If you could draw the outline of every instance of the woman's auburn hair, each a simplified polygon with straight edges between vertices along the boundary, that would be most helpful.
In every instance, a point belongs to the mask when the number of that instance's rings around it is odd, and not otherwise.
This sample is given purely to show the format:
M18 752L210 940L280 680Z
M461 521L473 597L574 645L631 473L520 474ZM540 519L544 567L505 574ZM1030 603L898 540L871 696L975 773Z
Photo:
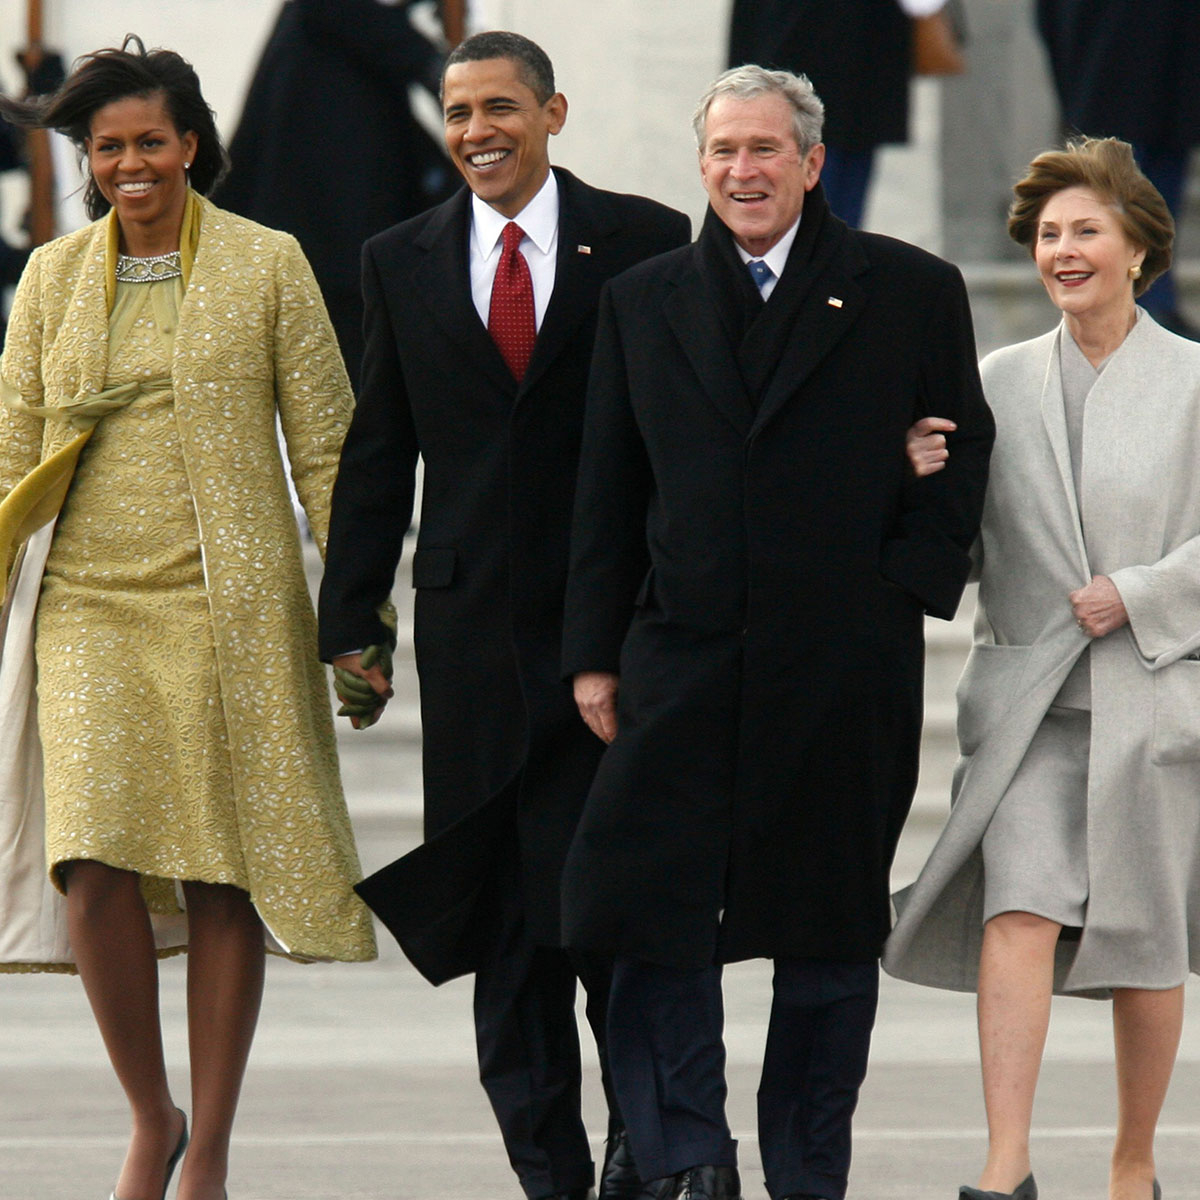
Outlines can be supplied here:
M1043 206L1056 193L1074 187L1088 188L1112 206L1129 241L1146 251L1141 276L1132 282L1134 295L1141 296L1171 265L1175 224L1165 201L1137 164L1131 145L1120 139L1083 137L1069 140L1063 149L1043 151L1032 160L1024 177L1014 185L1014 199L1009 209L1007 227L1010 238L1035 253L1038 227Z

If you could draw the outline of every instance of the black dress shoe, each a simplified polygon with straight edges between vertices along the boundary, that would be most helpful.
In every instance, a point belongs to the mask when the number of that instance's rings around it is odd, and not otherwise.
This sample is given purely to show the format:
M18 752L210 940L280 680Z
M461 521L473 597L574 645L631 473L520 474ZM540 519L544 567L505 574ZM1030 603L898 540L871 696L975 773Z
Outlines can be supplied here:
M736 1168L727 1166L699 1165L674 1175L646 1182L636 1200L741 1200L739 1175Z
M611 1126L600 1178L599 1200L637 1200L642 1191L642 1186L629 1144L627 1132L622 1125Z
M680 1187L676 1194L678 1200L741 1200L739 1175L736 1167L703 1165L691 1168L680 1176Z
M595 1192L590 1188L585 1188L575 1189L565 1192L552 1194L539 1199L542 1200L596 1200Z
M1038 1192L1034 1177L1030 1174L1010 1193L979 1189L965 1185L960 1187L959 1200L1037 1200Z

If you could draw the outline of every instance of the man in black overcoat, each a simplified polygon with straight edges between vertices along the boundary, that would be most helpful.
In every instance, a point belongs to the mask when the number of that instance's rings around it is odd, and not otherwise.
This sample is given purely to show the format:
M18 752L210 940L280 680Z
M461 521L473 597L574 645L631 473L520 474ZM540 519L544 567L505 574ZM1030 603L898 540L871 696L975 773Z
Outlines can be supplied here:
M388 596L412 510L417 456L424 460L423 502L413 569L416 656L421 690L426 843L361 886L419 968L435 982L473 970L480 1071L525 1195L585 1197L595 1174L580 1114L580 1061L574 1007L577 974L588 992L588 1015L604 1058L604 1014L610 975L608 960L563 950L559 899L562 864L603 745L583 726L560 668L563 601L576 470L599 291L606 280L639 261L689 241L688 218L649 200L600 191L549 165L548 138L562 127L567 107L544 52L523 36L494 32L472 37L450 55L442 84L446 145L469 186L445 204L369 240L362 254L366 345L360 394L335 487L320 617L321 653L386 697L389 683L378 665L364 671L360 654L388 640L377 611ZM615 1200L638 1182L616 1122L612 1122L602 1194ZM514 293L499 290L522 274L528 280L528 364L511 365ZM515 223L516 250L509 250L509 225ZM497 339L488 333L503 308Z
M615 957L608 1050L615 1090L649 1199L732 1200L740 1190L726 1114L720 964L756 956L775 959L774 997L759 1097L759 1140L770 1196L843 1199L848 1177L850 1120L865 1067L877 993L878 957L889 926L888 867L915 788L922 709L923 614L951 618L961 595L982 506L993 425L981 392L965 287L955 267L899 241L852 230L828 210L820 186L822 105L806 79L749 65L720 76L696 110L696 129L710 210L697 243L631 269L602 296L577 493L564 637L565 664L587 723L610 744L601 762L564 871L564 922L570 946ZM905 468L906 429L945 403L957 425L950 468L919 482Z

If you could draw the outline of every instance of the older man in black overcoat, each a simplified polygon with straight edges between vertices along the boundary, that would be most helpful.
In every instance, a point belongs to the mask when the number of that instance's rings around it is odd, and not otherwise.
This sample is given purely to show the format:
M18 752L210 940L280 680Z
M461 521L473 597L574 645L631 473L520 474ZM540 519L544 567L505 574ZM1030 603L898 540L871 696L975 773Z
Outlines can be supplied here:
M725 1122L720 964L756 956L775 959L775 994L759 1098L759 1138L770 1196L843 1198L849 1163L849 1123L865 1068L882 942L889 929L888 867L916 785L922 697L924 613L951 618L960 596L981 511L993 425L980 388L966 291L956 268L910 245L850 229L827 209L820 186L822 105L806 79L747 66L722 75L696 111L700 167L711 205L698 242L630 270L605 290L590 384L567 596L564 653L583 715L608 745L564 872L564 920L572 946L617 957L609 1013L609 1057L616 1091L648 1197L729 1200L738 1195L735 1148ZM918 482L905 469L905 430L942 404L957 423L947 470Z
M361 652L388 639L377 609L388 597L412 511L417 457L425 462L420 528L412 569L422 722L426 843L360 887L418 967L435 982L473 971L480 1073L526 1196L585 1197L594 1177L589 1144L580 1116L580 1062L574 1008L577 975L587 988L589 1018L602 1052L610 963L562 949L559 896L562 865L602 747L581 722L559 668L571 514L598 297L603 283L632 264L689 241L688 218L646 199L600 191L549 165L548 142L565 121L566 105L544 52L520 35L492 31L466 40L448 59L442 90L447 148L469 186L449 201L368 241L363 254L366 344L361 390L335 487L319 621L322 653L354 676L368 679L381 699L391 693L378 665L364 670ZM614 1118L601 1194L615 1200L638 1182ZM526 363L516 358L521 286L528 308Z

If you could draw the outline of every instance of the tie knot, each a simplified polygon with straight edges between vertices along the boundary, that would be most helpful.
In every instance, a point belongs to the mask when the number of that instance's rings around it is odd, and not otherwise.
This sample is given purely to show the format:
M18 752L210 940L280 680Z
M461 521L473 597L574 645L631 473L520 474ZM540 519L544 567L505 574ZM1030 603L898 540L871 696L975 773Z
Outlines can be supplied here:
M765 261L756 259L748 261L747 265L754 281L760 291L774 277L774 273Z
M517 250L525 234L519 225L511 221L504 228L502 234L504 252L511 253Z

